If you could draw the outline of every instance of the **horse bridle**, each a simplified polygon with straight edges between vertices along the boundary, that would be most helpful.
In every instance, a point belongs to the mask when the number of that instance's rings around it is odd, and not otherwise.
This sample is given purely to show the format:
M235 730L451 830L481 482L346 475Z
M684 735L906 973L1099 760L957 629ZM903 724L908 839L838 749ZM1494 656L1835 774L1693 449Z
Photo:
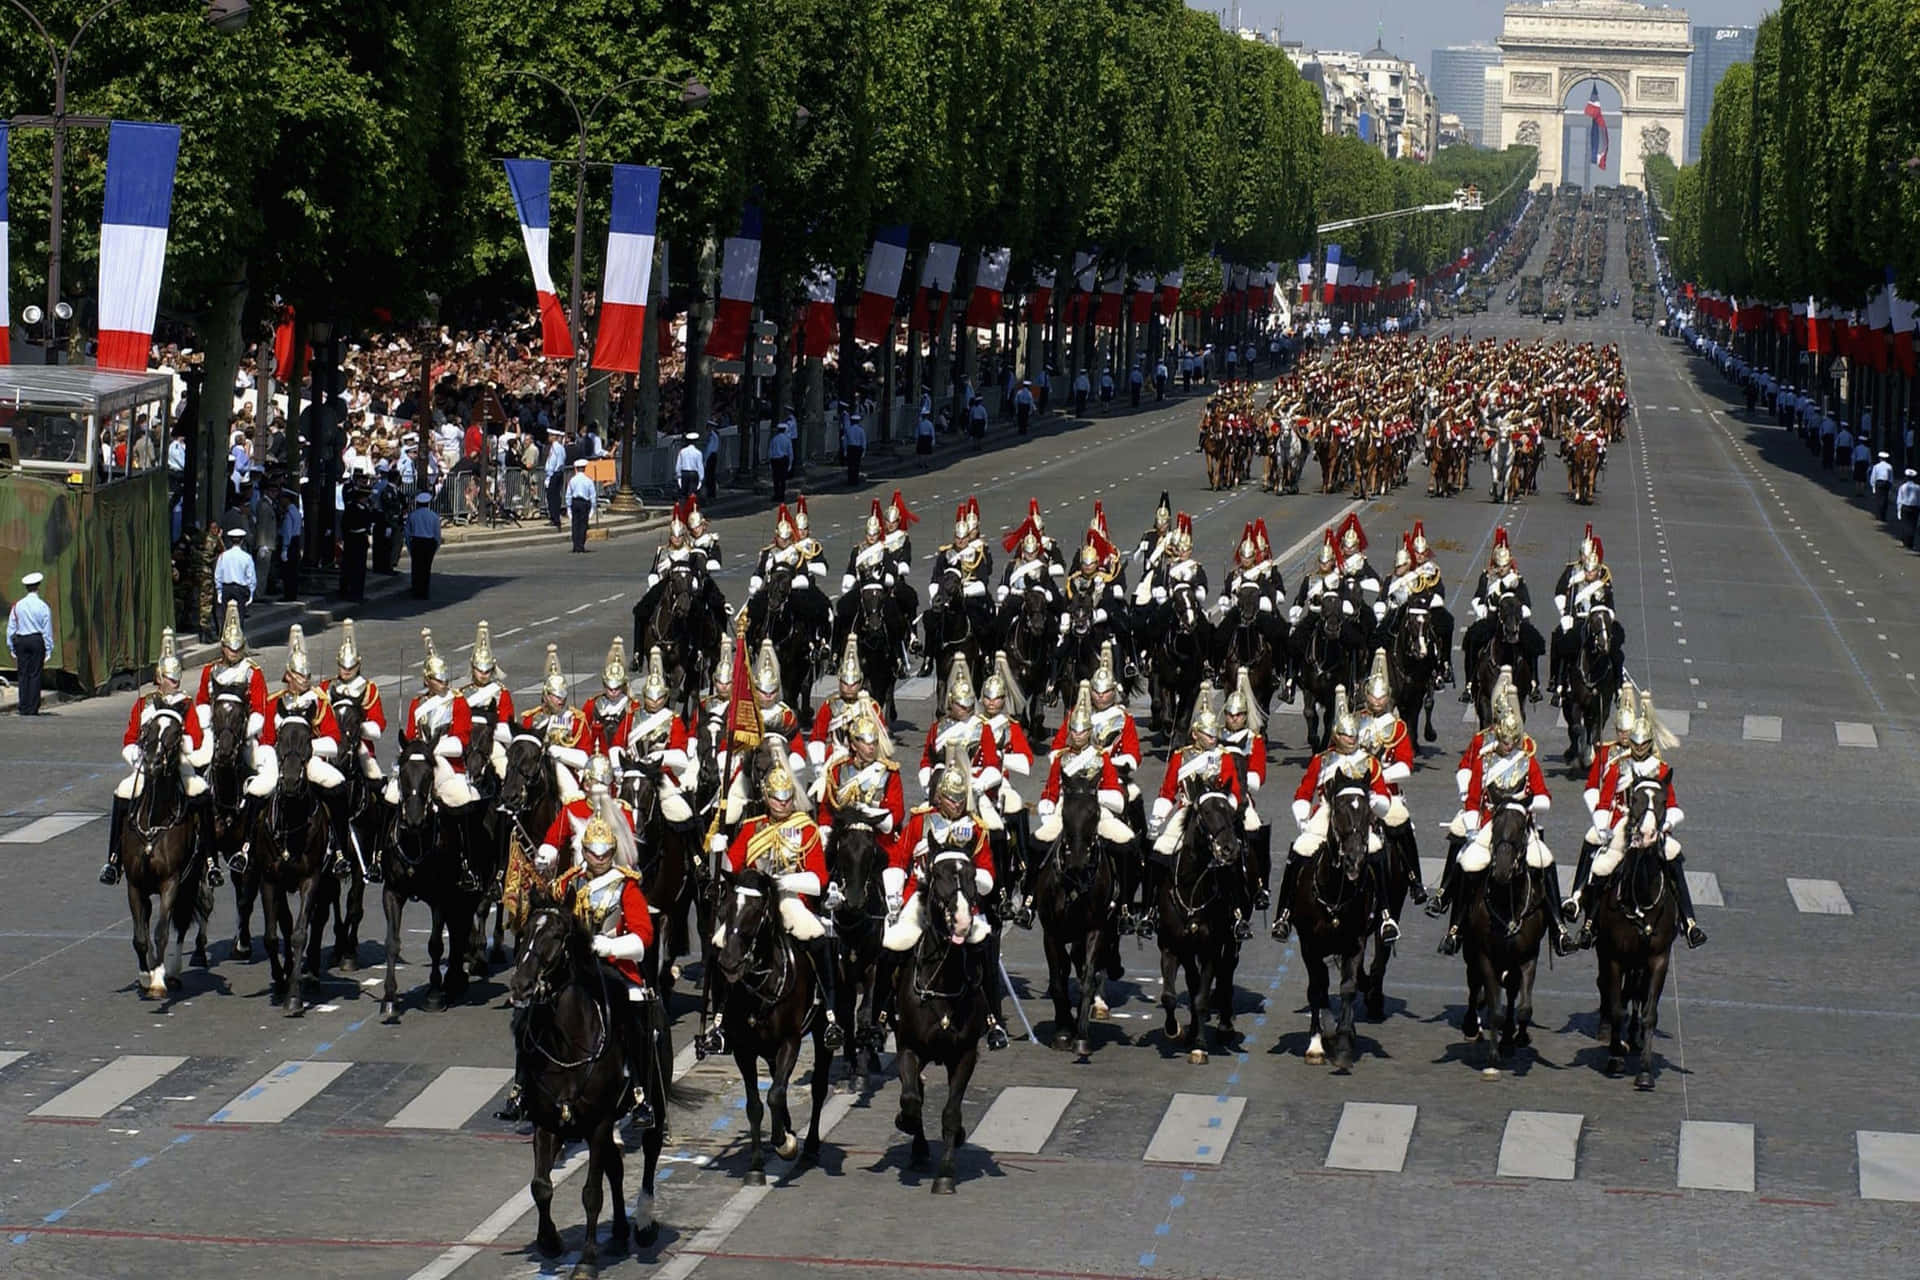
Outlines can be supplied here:
M1188 836L1181 851L1181 862L1185 862L1185 853L1200 848L1204 839L1207 854L1191 886L1196 891L1203 885L1210 887L1207 897L1197 902L1189 901L1181 888L1178 867L1168 886L1174 901L1186 918L1191 918L1222 897L1222 888L1217 875L1238 860L1241 850L1236 840L1228 857L1223 857L1223 845L1217 832L1202 828L1198 821L1203 809L1209 805L1226 804L1230 811L1228 831L1232 830L1232 800L1221 792L1207 792L1193 802L1193 819L1188 828Z
M778 1004L791 988L794 972L792 947L781 945L784 934L772 906L761 914L760 926L754 930L744 950L743 959L745 966L737 979L729 977L729 985L751 995L763 1005L770 1008ZM744 898L766 900L766 894L760 889L736 882L727 888L733 897L735 917ZM764 947L772 952L765 965L756 966L755 962ZM728 927L730 933L738 930L730 918Z
M927 880L918 891L927 895L926 922L919 945L915 949L915 962L912 976L915 995L922 999L958 999L978 984L968 973L968 951L951 940L950 922L942 920L940 928L934 928L934 903L945 905L933 891L933 869L943 862L958 862L963 864L961 881L957 891L962 897L966 895L965 882L966 868L971 866L971 858L967 851L943 847L930 851ZM958 979L961 984L956 990L941 990L929 985L946 971L951 955L957 948L961 950L962 965ZM929 953L929 938L934 949Z
M538 1039L531 1018L523 1020L521 1038L557 1069L570 1070L591 1064L601 1056L607 1045L610 1020L607 1002L609 998L604 970L596 964L595 969L601 985L600 999L588 1001L595 1013L597 1028L592 1044L585 1056L572 1060L563 1060ZM555 968L571 962L563 941L561 953L556 963L542 966L524 1003L528 1007L550 1007L556 992L550 977ZM529 918L520 963L524 964L532 959L534 947L541 935L546 921L559 921L562 928L567 927L567 917L557 906L541 907Z

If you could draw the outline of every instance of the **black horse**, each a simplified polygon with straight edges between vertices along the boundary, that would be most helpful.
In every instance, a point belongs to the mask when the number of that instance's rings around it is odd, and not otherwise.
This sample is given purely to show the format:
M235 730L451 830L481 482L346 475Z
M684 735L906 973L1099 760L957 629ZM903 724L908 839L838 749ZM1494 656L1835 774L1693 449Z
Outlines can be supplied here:
M1128 852L1114 849L1099 832L1100 814L1097 779L1067 776L1062 783L1060 805L1061 833L1041 856L1032 876L1032 900L1042 926L1048 973L1048 989L1054 1003L1054 1049L1071 1050L1082 1060L1091 1055L1090 1026L1095 998L1104 986L1104 962L1116 926L1112 908L1117 880L1116 861ZM1077 975L1081 985L1077 1010L1072 1000L1072 982Z
M1532 993L1541 942L1547 930L1550 912L1558 912L1558 904L1549 902L1526 862L1532 828L1525 799L1493 786L1488 790L1490 863L1484 874L1472 878L1479 883L1462 885L1459 891L1470 894L1461 935L1468 977L1467 1009L1463 1019L1463 1034L1471 1041L1497 1029L1498 1042L1488 1039L1483 1075L1498 1075L1498 1062L1531 1043ZM1506 996L1504 1018L1498 1001L1503 990Z
M551 1215L552 1169L565 1142L584 1141L589 1159L581 1192L586 1221L575 1276L595 1274L598 1264L597 1226L602 1206L602 1178L614 1208L607 1249L618 1254L627 1248L628 1220L623 1188L623 1156L614 1129L631 1104L626 1072L638 1071L662 1121L644 1131L642 1191L632 1226L635 1244L646 1249L659 1239L652 1201L667 1104L679 1101L671 1083L673 1056L670 1026L659 998L643 1001L652 1051L645 1064L624 1064L609 1002L626 998L624 981L608 977L592 953L590 936L567 907L538 894L530 909L508 993L516 1012L516 1063L527 1115L534 1126L534 1175L529 1189L538 1213L538 1248L551 1258L564 1247Z
M213 810L214 856L231 863L248 841L252 805L244 790L248 775L245 757L248 741L249 703L243 694L221 692L211 698L208 732L213 736L212 751L207 773ZM231 952L236 959L253 960L252 916L259 886L246 875L236 871L231 877L237 915L236 933Z
M1291 912L1307 974L1311 1035L1304 1060L1314 1066L1330 1060L1337 1069L1350 1069L1354 1059L1356 994L1365 945L1374 928L1378 888L1370 868L1368 847L1372 825L1370 784L1365 777L1338 776L1328 784L1328 837L1296 878ZM1329 964L1340 965L1340 1005L1329 1047L1323 1040L1323 1014L1330 1006Z
M1598 743L1603 741L1609 718L1621 684L1619 656L1615 648L1615 618L1610 606L1596 604L1576 623L1566 676L1569 694L1563 705L1569 740L1565 758L1583 768L1591 766Z
M184 729L178 717L157 714L141 727L138 743L140 754L135 795L129 804L119 844L142 994L157 1000L182 990L181 972L188 928L199 927L193 962L198 966L206 966L205 926L212 900L203 883L211 853L211 810L192 807L181 781L178 760ZM168 950L169 932L173 938L173 951ZM158 915L154 911L154 897L159 899Z
M845 1043L848 1083L858 1094L867 1095L867 1083L881 1071L880 1052L885 1034L877 1029L875 1015L881 997L882 939L887 914L881 873L888 863L887 852L871 826L851 816L842 816L834 823L828 849L830 918L838 942L837 1019L842 1026L853 1028Z
M1237 687L1240 671L1246 671L1260 715L1264 716L1285 674L1285 657L1289 652L1289 634L1285 619L1258 610L1262 594L1258 585L1249 581L1240 585L1230 606L1214 626L1215 647L1209 665L1220 677L1221 687L1230 690Z
M1430 743L1437 739L1433 719L1435 678L1446 661L1427 608L1417 606L1403 606L1389 617L1387 650L1389 678L1397 711L1410 734L1416 731L1424 715L1423 740Z
M746 639L751 651L757 650L762 639L770 639L780 666L783 698L799 715L803 724L812 723L812 688L819 658L831 639L831 611L820 591L811 588L794 589L791 576L776 569L747 607L749 621Z
M693 898L701 836L696 822L674 822L662 811L661 765L629 760L624 770L621 784L622 798L634 812L642 887L656 924L656 940L651 954L662 962L655 985L663 1001L670 1002L677 982L676 962L690 950L686 911Z
M1045 701L1059 640L1058 613L1051 593L1042 586L1028 586L1021 594L1018 607L1004 631L1004 650L1020 690L1030 692L1019 720L1030 739L1038 741L1045 735L1046 721Z
M1483 731L1491 724L1494 712L1492 694L1501 669L1509 667L1522 714L1533 690L1533 669L1527 649L1528 639L1522 603L1517 592L1507 592L1501 595L1472 665L1472 697L1479 726Z
M1636 779L1630 787L1624 858L1592 905L1602 1022L1607 1027L1610 1040L1605 1072L1611 1077L1623 1073L1629 1054L1640 1055L1636 1087L1650 1091L1655 1085L1655 1055L1651 1048L1658 1021L1658 1009L1679 924L1679 906L1668 884L1664 859L1666 782L1657 778Z
M1316 753L1325 749L1331 736L1336 688L1343 685L1351 692L1358 687L1357 668L1366 655L1367 633L1372 614L1343 591L1322 593L1292 631L1295 676L1302 695L1308 734L1308 749Z
M1241 947L1234 934L1234 915L1247 907L1246 873L1243 867L1240 815L1230 796L1212 792L1195 801L1170 875L1160 877L1157 933L1162 971L1161 1005L1165 1016L1163 1035L1186 1051L1191 1064L1208 1062L1208 1015L1217 1016L1222 1036L1233 1035L1233 978ZM1180 1036L1176 1011L1176 987L1183 971L1187 982L1189 1020L1185 1036Z
M324 925L331 895L338 886L327 873L329 820L323 801L306 776L312 753L312 728L297 718L279 726L275 746L280 772L276 788L252 814L247 852L237 859L236 878L248 880L263 897L264 936L270 964L274 997L288 1017L301 1015L305 1007L301 981L310 974L318 979L320 940L314 925Z
M1054 670L1048 687L1051 697L1064 708L1070 708L1081 682L1091 679L1098 666L1103 647L1111 641L1117 653L1130 654L1132 649L1120 626L1112 619L1096 620L1094 614L1102 605L1101 599L1090 592L1083 592L1071 598L1066 612L1067 626L1056 647ZM1128 660L1113 674L1123 683L1125 696L1130 696L1138 673ZM1039 688L1027 688L1029 696L1037 696Z
M962 1122L965 1093L978 1061L980 1043L988 1022L987 968L991 962L987 948L968 941L978 913L973 897L974 869L967 851L931 847L926 881L917 892L924 897L925 926L909 962L897 966L895 997L896 1068L901 1082L901 1101L894 1127L911 1138L911 1168L925 1169L931 1155L923 1122L924 1071L935 1064L946 1068L947 1096L941 1119L943 1149L931 1188L934 1194L954 1193L957 1153L966 1136Z
M390 1022L399 1021L399 1004L395 970L399 950L402 915L407 900L421 901L429 907L431 918L428 946L430 969L426 1008L437 1010L464 999L468 985L469 940L481 894L458 889L462 847L473 848L473 824L468 814L446 811L434 796L435 759L428 741L413 738L403 744L394 770L399 794L381 850L387 962L379 1012Z
M723 619L716 618L705 599L695 570L677 565L665 574L650 612L643 601L634 606L635 633L634 654L642 661L653 647L661 648L664 676L672 693L670 699L684 716L694 716L718 654Z
M859 584L855 608L848 614L848 632L855 636L863 677L868 692L890 721L896 716L895 694L901 673L901 657L909 629L907 618L900 612L897 599L883 583L869 581ZM844 651L846 634L837 634L834 639L835 652Z
M931 658L936 686L935 709L945 708L946 685L954 656L965 654L976 681L998 646L992 617L983 597L969 598L964 593L965 579L957 568L947 567L933 587L930 600L920 619L923 651Z
M816 1162L819 1156L821 1114L830 1086L831 1056L825 1045L825 1020L815 1016L815 974L782 925L778 910L779 890L771 877L750 866L719 885L714 965L725 984L723 1026L742 1081L750 1130L750 1166L744 1181L752 1187L766 1184L762 1124L770 1108L772 1121L770 1143L781 1158ZM804 1038L812 1037L811 1119L804 1149L792 1129L788 1091ZM759 1062L766 1061L771 1082L763 1105L758 1084Z
M346 828L352 846L348 853L352 871L333 909L334 944L331 966L346 972L357 972L360 931L364 918L364 901L368 870L379 874L380 839L392 820L381 789L363 773L356 748L361 741L364 709L358 701L343 700L333 703L340 730L341 754L336 762L344 776Z
M1184 736L1213 650L1213 629L1193 586L1182 583L1176 584L1164 606L1159 610L1149 651L1151 712L1150 724L1170 740Z

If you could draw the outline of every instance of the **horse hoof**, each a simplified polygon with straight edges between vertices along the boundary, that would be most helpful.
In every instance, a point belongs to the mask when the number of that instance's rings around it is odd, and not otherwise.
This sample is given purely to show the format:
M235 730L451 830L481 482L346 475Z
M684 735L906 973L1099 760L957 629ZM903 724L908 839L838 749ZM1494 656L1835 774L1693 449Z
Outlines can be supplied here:
M1376 1022L1383 1021L1385 1017L1385 1009L1384 996L1377 992L1369 994L1366 1000L1366 1008L1369 1019Z
M285 1002L282 1015L288 1018L299 1018L304 1015L305 1007L303 1003L296 998L288 998Z
M1325 1064L1326 1056L1321 1049L1309 1048L1305 1054L1305 1062L1309 1065L1320 1066Z
M754 1187L764 1187L767 1183L767 1178L763 1169L750 1169L745 1175L743 1181L745 1186Z
M204 969L210 968L210 960L206 949L203 945L195 950L190 961L193 967Z
M597 1263L583 1259L570 1272L570 1280L597 1280L599 1269Z
M660 1228L658 1222L649 1222L643 1226L636 1224L633 1229L633 1236L636 1247L643 1249L651 1249L659 1240Z
M1461 1029L1463 1037L1468 1040L1477 1040L1479 1036L1480 1026L1477 1013L1470 1008L1463 1016Z
M1205 1049L1196 1048L1188 1052L1188 1062L1193 1065L1206 1065L1210 1057Z
M360 967L357 957L353 952L336 951L332 961L332 967L337 970L348 973L357 972Z
M1530 1031L1525 1027L1521 1027L1514 1035L1511 1042L1513 1046L1521 1048L1529 1047L1531 1043Z
M547 1233L543 1232L537 1239L537 1246L543 1255L550 1257L558 1257L563 1251L563 1243L557 1232Z
M1480 1075L1483 1080L1490 1081L1499 1079L1501 1074L1498 1068L1490 1066L1482 1069Z
M429 990L423 1001L424 1008L434 1011L444 1011L448 1005L448 997L443 987Z
M1099 997L1095 997L1092 1008L1092 1016L1095 1020L1104 1021L1109 1020L1110 1014L1109 1007L1105 1001Z
M1649 1070L1644 1069L1635 1077L1635 1089L1642 1092L1650 1092L1654 1090L1655 1084L1653 1073Z
M1343 1072L1350 1071L1354 1063L1354 1056L1351 1050L1335 1050L1331 1058L1331 1065L1336 1071Z
M1075 1041L1073 1049L1077 1061L1086 1061L1090 1059L1091 1051L1090 1041L1086 1039L1080 1039Z
M230 957L235 960L247 963L254 963L257 959L252 942L243 940L234 943Z
M1052 1048L1057 1051L1066 1051L1073 1045L1072 1037L1066 1033L1059 1033L1052 1039Z
M930 1192L935 1195L953 1195L956 1191L956 1180L950 1176L941 1176L934 1178Z
M781 1159L792 1160L798 1151L799 1145L797 1138L790 1132L781 1140L773 1145L776 1153Z
M393 1023L399 1022L399 1008L397 999L381 999L379 1006L379 1014L383 1020Z

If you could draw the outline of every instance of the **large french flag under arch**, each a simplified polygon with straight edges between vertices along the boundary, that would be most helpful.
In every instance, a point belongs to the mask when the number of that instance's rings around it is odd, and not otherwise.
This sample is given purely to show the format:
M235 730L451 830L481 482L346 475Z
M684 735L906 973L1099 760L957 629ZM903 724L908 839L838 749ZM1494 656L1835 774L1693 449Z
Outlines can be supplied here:
M178 126L114 121L110 126L99 269L100 308L97 365L104 369L138 372L146 370L164 265L180 133Z
M567 317L558 300L549 265L549 206L551 167L549 161L534 159L509 159L504 162L523 239L530 259L541 321L543 356L552 359L572 359L575 354Z
M1603 109L1598 99L1596 81L1590 90L1590 97L1583 110L1589 121L1589 160L1604 172L1607 168L1609 153L1609 132Z
M855 326L855 339L863 343L876 344L887 340L892 331L895 307L904 271L909 231L906 225L884 227L877 233L869 255Z
M756 289L762 237L762 214L757 206L749 204L743 210L739 234L726 240L723 249L720 295L706 348L707 354L715 360L739 360L744 355Z
M639 373L655 247L661 170L653 166L618 164L613 166L609 235L599 315L598 335L591 364L595 369Z

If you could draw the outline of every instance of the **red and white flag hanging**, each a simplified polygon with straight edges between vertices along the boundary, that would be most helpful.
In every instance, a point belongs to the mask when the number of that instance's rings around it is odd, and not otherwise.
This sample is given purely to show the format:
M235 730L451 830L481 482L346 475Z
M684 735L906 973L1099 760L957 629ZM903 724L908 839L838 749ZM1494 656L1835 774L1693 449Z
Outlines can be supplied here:
M869 255L855 327L855 339L864 343L876 344L887 340L892 331L895 307L903 276L909 232L905 225L884 227L877 233Z
M1170 317L1177 312L1184 278L1184 268L1178 268L1161 278L1159 286L1159 305L1162 315Z
M726 240L723 249L720 295L706 348L707 354L715 360L738 360L744 356L755 296L762 235L762 217L758 206L748 204L743 211L739 234Z
M909 332L931 332L955 285L960 248L957 243L935 242L929 245L921 265L919 281L909 319Z
M992 328L999 319L1003 293L1010 268L1011 248L982 249L977 260L975 278L966 313L966 324L973 328Z
M591 365L598 369L638 374L640 366L656 239L660 171L657 167L620 164L613 166L612 195L605 275L600 301L598 334Z
M1151 272L1134 276L1134 292L1131 300L1130 318L1133 324L1145 324L1149 322L1152 314L1155 295L1156 278Z
M99 321L97 365L103 369L137 372L146 371L164 266L172 196L180 139L178 126L115 121L110 124L99 267Z
M1101 280L1098 307L1095 317L1095 324L1100 327L1117 328L1121 322L1122 305L1126 279L1124 269L1117 267Z
M836 298L836 279L830 267L814 267L806 280L807 301L802 324L802 356L814 359L824 358L832 349L837 331L835 310Z
M1028 295L1028 323L1045 323L1050 319L1052 299L1057 273L1053 268L1035 272L1035 278Z
M1073 271L1074 278L1073 290L1067 304L1067 321L1069 325L1083 324L1089 313L1091 299L1095 288L1097 271L1094 251L1076 252Z
M572 359L575 353L567 317L557 298L549 266L549 203L551 167L548 161L535 159L509 159L504 162L524 243L530 259L541 322L543 356L552 359Z

